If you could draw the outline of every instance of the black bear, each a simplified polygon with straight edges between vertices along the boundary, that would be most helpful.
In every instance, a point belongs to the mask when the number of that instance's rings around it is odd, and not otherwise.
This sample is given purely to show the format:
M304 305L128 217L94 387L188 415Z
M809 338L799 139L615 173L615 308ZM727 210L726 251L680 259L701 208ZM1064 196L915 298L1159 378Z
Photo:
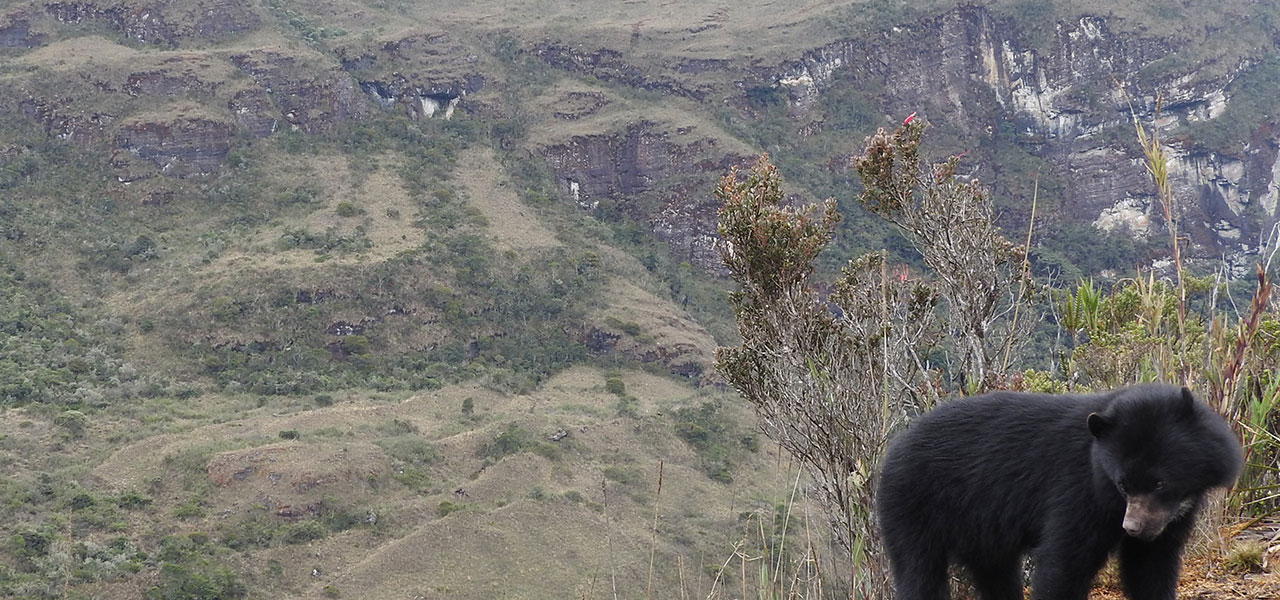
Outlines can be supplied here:
M1197 400L1187 388L1146 383L1100 394L1064 395L1000 392L951 401L917 419L893 441L886 455L877 493L876 511L893 572L898 600L948 599L948 567L952 562L965 566L984 600L1022 600L1022 555L1033 555L1032 597L1038 600L1085 600L1097 573L1117 546L1123 584L1132 600L1173 600L1183 548L1206 490L1232 485L1242 466L1241 446L1223 418Z

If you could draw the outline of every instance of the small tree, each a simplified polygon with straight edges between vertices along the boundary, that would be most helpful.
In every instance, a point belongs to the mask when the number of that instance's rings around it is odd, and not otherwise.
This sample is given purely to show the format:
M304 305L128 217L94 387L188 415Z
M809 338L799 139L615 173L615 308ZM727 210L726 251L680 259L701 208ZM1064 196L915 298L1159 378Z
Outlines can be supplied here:
M926 125L923 120L910 118L891 134L882 129L868 140L865 154L853 162L866 188L859 201L874 213L895 224L920 253L931 272L947 313L946 321L952 349L961 358L951 374L963 376L966 391L973 393L999 387L1030 331L1032 320L1020 312L1030 289L1025 249L1008 241L994 222L994 206L977 180L957 177L958 155L925 170L921 165L919 148Z
M891 598L892 586L872 512L877 469L891 434L910 418L929 409L943 392L941 382L924 357L937 346L960 358L951 367L970 393L1001 385L1033 322L1022 311L1029 286L1024 250L1005 239L993 222L993 206L978 182L957 176L958 156L923 170L918 152L925 123L909 118L892 135L882 130L868 140L865 155L854 161L866 188L859 202L898 226L920 252L932 274L929 284L902 268L890 269L885 252L867 254L848 263L827 297L808 282L815 259L826 245L839 218L831 199L822 206L799 209L783 206L782 179L764 157L742 181L736 169L725 178L715 194L723 203L720 214L721 255L740 291L730 295L743 345L717 351L718 368L756 409L763 431L806 466L832 523L834 540L851 558L851 583L858 598Z
M851 262L835 286L834 309L807 282L817 255L825 246L838 219L834 202L828 200L817 218L813 207L801 210L783 207L782 179L765 156L742 181L736 169L725 178L715 195L724 203L720 211L721 255L740 290L730 296L744 344L736 348L720 348L717 353L718 368L738 391L755 406L763 431L801 462L810 473L832 524L834 541L851 557L851 583L862 598L888 598L892 594L887 567L871 511L876 469L890 433L909 415L923 410L937 397L921 357L935 342L934 293L930 287L901 273L890 275L882 252L869 254Z

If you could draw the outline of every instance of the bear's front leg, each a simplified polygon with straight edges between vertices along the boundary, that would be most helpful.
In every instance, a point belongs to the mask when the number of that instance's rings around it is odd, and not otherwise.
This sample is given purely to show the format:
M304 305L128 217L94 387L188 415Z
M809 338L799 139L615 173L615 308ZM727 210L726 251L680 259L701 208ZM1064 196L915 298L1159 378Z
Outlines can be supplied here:
M1194 513L1172 521L1156 539L1148 541L1126 536L1122 541L1119 554L1121 577L1128 596L1132 600L1175 600L1182 551L1190 534L1194 520Z
M1032 600L1086 600L1092 587L1095 576L1107 559L1108 553L1106 546L1085 543L1080 545L1079 540L1068 537L1060 537L1035 552L1035 565L1032 581Z

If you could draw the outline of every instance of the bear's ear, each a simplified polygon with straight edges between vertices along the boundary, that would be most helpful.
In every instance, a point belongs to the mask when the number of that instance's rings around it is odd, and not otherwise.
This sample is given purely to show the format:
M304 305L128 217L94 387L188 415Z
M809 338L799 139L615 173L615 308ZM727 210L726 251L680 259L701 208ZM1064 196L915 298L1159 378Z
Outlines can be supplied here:
M1087 422L1090 431L1095 438L1101 439L1106 432L1111 429L1112 425L1111 421L1097 413L1091 413L1088 417Z
M1190 389L1184 386L1181 389L1180 397L1175 401L1176 411L1179 417L1187 417L1194 416L1196 399Z

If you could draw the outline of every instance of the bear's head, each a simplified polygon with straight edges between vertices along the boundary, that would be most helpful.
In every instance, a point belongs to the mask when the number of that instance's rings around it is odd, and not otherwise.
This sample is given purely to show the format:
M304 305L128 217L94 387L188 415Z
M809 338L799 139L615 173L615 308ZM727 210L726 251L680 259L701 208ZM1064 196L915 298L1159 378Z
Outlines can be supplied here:
M1104 409L1088 415L1087 424L1094 440L1092 453L1094 465L1105 485L1113 486L1126 503L1122 526L1128 536L1151 541L1159 536L1168 524L1192 511L1208 489L1232 486L1242 467L1242 452L1237 438L1220 416L1195 399L1190 390L1169 385L1150 384L1119 389Z

